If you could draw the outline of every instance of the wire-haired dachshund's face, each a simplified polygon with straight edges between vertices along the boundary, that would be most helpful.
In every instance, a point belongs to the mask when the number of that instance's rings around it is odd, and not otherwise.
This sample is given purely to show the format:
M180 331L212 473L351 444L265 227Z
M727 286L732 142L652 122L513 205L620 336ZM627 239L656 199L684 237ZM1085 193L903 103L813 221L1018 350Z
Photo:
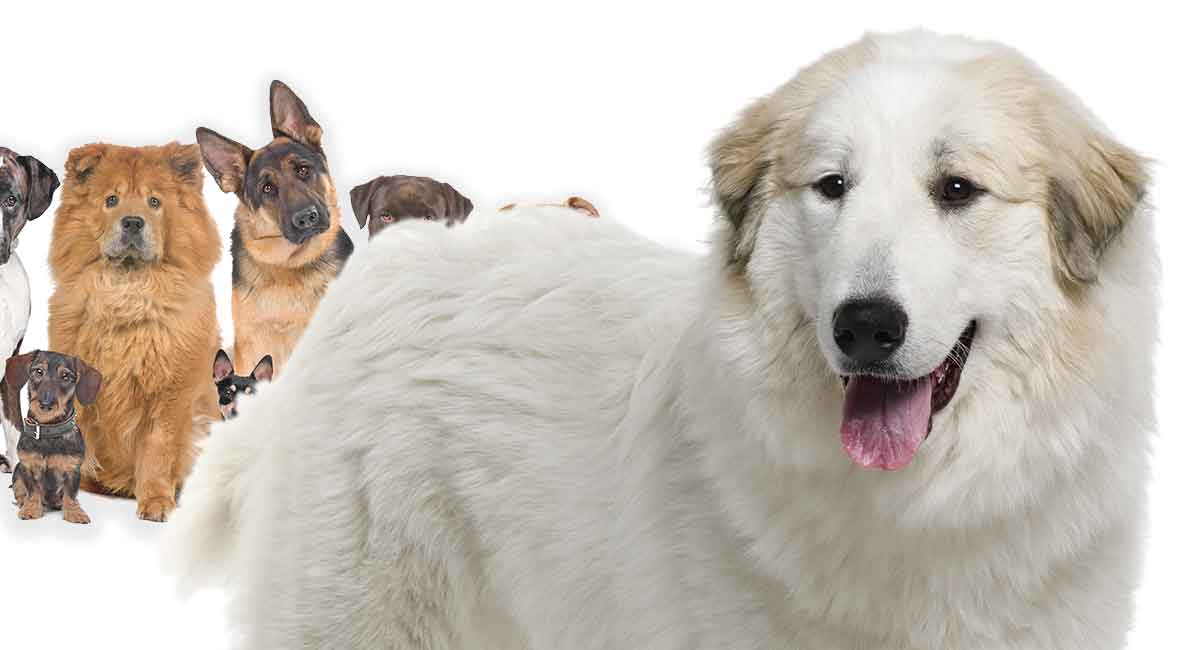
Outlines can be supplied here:
M368 228L369 236L373 237L391 224L404 220L418 219L443 222L450 226L466 220L473 208L473 203L450 185L426 177L398 176L381 176L351 190L352 207L360 226Z
M256 390L256 385L261 381L271 381L273 374L273 361L270 355L264 356L256 365L250 375L242 376L234 374L234 369L231 359L224 350L219 350L214 360L213 377L218 395L220 410L223 419L229 419L237 415L236 404L239 396L253 394Z
M37 422L45 424L61 421L68 416L73 400L77 398L84 404L91 404L97 397L101 381L100 373L75 357L57 353L38 350L10 358L6 366L6 381L17 388L27 383L31 417Z

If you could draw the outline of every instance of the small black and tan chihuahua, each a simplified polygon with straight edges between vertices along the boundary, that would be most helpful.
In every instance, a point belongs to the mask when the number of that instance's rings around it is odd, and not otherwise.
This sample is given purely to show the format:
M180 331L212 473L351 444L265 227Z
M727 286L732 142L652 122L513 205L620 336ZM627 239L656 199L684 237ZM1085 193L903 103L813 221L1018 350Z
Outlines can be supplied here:
M239 394L253 394L257 383L261 381L271 381L273 374L273 363L271 355L267 355L260 359L249 376L241 376L234 374L234 368L231 359L222 348L216 354L213 367L213 379L217 390L222 418L227 420L237 415L236 402Z

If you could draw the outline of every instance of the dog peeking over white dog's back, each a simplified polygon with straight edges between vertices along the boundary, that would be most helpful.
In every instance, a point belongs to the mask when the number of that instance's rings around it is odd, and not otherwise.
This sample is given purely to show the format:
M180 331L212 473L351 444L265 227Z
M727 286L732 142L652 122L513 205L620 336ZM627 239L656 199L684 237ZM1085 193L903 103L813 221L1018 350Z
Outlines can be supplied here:
M1143 159L1116 141L1072 95L1012 49L991 43L912 32L871 36L823 58L750 108L712 144L711 160L721 239L707 260L667 251L624 230L613 220L570 219L538 207L516 219L476 215L459 229L407 223L353 259L320 307L285 376L216 430L187 488L170 545L180 570L194 578L227 571L246 647L534 648L1113 649L1124 643L1138 572L1149 432L1157 273ZM315 454L326 460L320 481L296 481ZM366 402L340 387L373 385Z

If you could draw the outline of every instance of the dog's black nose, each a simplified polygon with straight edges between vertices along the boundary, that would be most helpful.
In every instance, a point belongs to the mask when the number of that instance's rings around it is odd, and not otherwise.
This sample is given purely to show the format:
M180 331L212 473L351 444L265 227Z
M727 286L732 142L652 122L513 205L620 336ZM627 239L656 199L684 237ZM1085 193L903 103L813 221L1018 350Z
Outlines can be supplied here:
M145 222L143 218L135 216L127 216L121 219L121 227L123 232L127 234L138 234L143 230Z
M317 226L320 221L320 213L315 206L311 206L296 212L291 216L292 224L299 230L308 230Z
M870 298L846 301L836 309L833 320L834 339L839 349L854 363L863 366L883 361L892 355L904 342L908 318L903 309L893 301L885 298Z
M48 411L52 409L55 405L54 401L48 401L38 400L40 406L43 411Z

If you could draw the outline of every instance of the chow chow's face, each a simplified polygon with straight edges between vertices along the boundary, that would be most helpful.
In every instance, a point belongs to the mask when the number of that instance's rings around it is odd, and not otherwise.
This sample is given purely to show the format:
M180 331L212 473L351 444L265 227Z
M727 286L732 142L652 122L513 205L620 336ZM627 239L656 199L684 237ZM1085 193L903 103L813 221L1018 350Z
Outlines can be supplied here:
M193 239L194 231L213 227L203 205L201 164L198 146L172 143L167 145L135 148L101 144L83 146L72 151L67 162L68 177L63 199L70 219L80 220L79 225L91 235L98 256L108 263L128 269L134 269L158 263L170 254L172 240ZM184 255L191 246L180 245L177 254Z

